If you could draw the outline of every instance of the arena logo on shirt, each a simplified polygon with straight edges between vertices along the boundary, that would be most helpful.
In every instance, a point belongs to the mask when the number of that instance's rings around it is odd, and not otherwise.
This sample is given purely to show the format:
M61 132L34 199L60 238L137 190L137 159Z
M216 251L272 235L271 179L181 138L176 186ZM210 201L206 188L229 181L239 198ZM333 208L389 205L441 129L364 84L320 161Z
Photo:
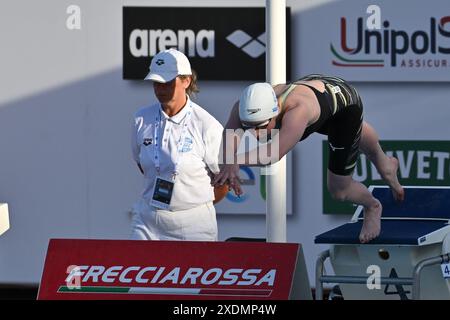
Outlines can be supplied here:
M147 146L151 144L152 144L153 140L152 138L144 138L143 143L146 147Z
M188 57L194 70L196 70L201 80L246 80L265 81L265 8L246 8L242 7L236 8L229 7L223 8L137 7L123 7L123 79L143 79L148 72L151 58L159 52L171 48L175 48L185 53ZM290 9L287 8L286 20L287 30L287 40L290 36ZM287 70L289 79L290 61L290 41L287 41Z
M393 141L379 141L386 154L397 158L399 162L399 168L398 172L399 180L402 185L425 186L450 186L450 141L432 141L422 140L418 141L410 140L401 140ZM328 145L327 141L323 141L322 149L323 153L323 212L327 214L338 213L346 213L351 214L355 211L355 206L349 203L340 202L333 200L327 190L326 181L326 177L328 158ZM353 177L356 180L361 182L367 186L372 185L386 185L372 163L362 154L357 163Z

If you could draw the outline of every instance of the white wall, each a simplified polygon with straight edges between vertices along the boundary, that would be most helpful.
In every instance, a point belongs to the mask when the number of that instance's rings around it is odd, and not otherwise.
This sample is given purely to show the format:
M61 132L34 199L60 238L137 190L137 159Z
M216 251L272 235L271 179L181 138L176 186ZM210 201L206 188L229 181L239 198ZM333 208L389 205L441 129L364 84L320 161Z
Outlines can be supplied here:
M11 229L0 238L0 283L12 283L35 284L39 282L49 238L127 238L129 231L128 209L140 192L142 180L132 160L129 145L129 138L132 116L136 109L155 101L150 83L122 80L122 5L161 5L160 1L90 0L69 1L65 0L3 0L0 15L0 145L0 201L9 203ZM377 128L382 139L447 139L450 130L448 125L450 93L448 83L412 83L408 84L388 83L357 83L365 103L366 119ZM346 221L350 217L322 215L321 136L313 136L294 149L294 214L288 218L288 241L302 243L304 247L310 279L314 277L314 264L317 254L325 247L312 244L314 236ZM231 105L247 82L200 81L201 91L196 101L224 123ZM219 216L219 236L222 241L232 236L251 237L265 237L265 216ZM80 5L82 12L82 30L70 31L65 28L66 8L71 4ZM192 0L194 6L264 6L265 0L208 1ZM293 26L297 25L302 11L330 1L287 1L292 8ZM295 59L299 46L293 34L293 76L298 75L300 68ZM166 0L164 6L187 6L185 1ZM434 134L428 134L429 125L435 127Z

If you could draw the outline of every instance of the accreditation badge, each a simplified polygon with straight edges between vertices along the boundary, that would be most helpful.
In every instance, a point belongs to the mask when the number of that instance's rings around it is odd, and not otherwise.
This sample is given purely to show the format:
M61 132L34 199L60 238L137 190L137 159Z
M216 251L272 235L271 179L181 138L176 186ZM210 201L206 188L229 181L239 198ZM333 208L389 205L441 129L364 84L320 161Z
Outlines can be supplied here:
M161 177L157 175L152 194L151 205L161 209L168 210L171 200L174 186L174 182Z

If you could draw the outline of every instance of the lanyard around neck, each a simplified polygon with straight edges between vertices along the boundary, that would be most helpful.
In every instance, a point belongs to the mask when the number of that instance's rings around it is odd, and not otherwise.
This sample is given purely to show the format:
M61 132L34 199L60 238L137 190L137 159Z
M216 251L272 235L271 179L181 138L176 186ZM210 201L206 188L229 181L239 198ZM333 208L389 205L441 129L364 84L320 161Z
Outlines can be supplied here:
M177 143L177 148L174 161L174 169L172 175L172 177L174 180L178 172L180 161L180 157L188 130L188 126L192 113L192 104L188 99L187 111L186 115L184 119L181 124L182 126L182 131L179 139ZM160 152L162 147L161 144L159 130L160 132L161 120L162 119L161 112L161 106L155 117L154 134L155 145L154 150L154 162L157 173L157 175L160 175Z

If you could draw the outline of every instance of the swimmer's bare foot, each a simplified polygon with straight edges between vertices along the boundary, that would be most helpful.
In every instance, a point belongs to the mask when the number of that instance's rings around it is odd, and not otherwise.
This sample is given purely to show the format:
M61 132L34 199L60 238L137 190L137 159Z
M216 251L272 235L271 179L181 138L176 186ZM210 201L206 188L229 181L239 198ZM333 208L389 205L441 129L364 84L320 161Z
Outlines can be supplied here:
M386 169L384 173L381 173L382 177L387 183L390 187L392 191L393 196L396 201L403 201L404 199L404 190L402 186L400 184L398 180L397 173L399 167L399 163L397 159L394 157L389 157L389 165Z
M372 240L377 237L380 233L381 225L381 221L382 206L380 202L376 199L376 204L369 208L364 208L364 219L362 228L359 237L360 243L366 243Z

